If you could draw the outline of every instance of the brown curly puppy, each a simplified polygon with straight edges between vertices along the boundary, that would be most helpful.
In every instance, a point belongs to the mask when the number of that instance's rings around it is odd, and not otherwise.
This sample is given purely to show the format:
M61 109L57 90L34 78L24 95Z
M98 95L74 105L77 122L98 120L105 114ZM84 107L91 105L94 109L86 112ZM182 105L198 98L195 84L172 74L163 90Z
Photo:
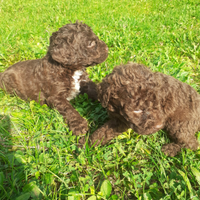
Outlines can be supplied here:
M25 100L33 100L57 109L63 116L69 126L70 130L72 130L74 135L84 134L88 129L86 120L81 117L77 111L73 108L69 102L72 99L80 92L88 92L89 98L91 93L91 97L94 97L93 93L94 91L94 84L88 77L88 75L85 71L86 67L95 65L104 61L108 55L108 48L104 42L98 39L89 26L78 21L75 23L71 23L64 26L50 36L50 44L46 56L41 59L19 62L10 67L4 72L0 74L0 87L9 93L18 95L21 98Z
M200 95L190 86L172 77L158 72L154 73L144 66L139 64L129 63L126 65L118 66L114 68L113 72L105 77L102 82L98 86L98 96L103 107L106 107L110 118L110 120L90 136L91 143L97 145L101 143L103 145L116 136L130 128L139 134L144 135L152 134L162 129L167 131L169 138L174 142L163 146L162 150L166 155L174 156L184 147L194 150L198 149L198 143L195 134L200 128Z

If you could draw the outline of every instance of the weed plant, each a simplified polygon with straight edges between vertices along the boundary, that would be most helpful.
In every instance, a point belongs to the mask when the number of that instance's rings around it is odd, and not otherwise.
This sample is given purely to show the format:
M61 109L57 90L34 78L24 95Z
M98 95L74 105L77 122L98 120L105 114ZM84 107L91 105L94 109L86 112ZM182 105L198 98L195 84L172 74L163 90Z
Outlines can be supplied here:
M200 150L194 151L183 149L179 155L173 158L165 156L161 151L162 145L170 141L162 130L150 136L141 136L129 130L113 140L107 145L95 148L91 147L79 148L77 144L79 138L74 137L64 122L61 115L55 110L49 108L45 105L41 106L34 101L26 102L17 97L6 94L0 89L0 200L27 200L31 199L60 200L94 200L98 199L119 200L137 199L142 200L175 200L200 199ZM158 71L173 76L181 81L188 83L199 92L200 75L200 4L199 0L113 0L69 0L65 1L57 0L0 0L0 71L4 71L9 66L19 61L41 58L45 55L49 42L50 35L59 28L70 21L74 22L78 19L88 24L93 30L109 47L109 56L105 62L97 66L88 68L91 80L99 83L105 76L111 72L114 66L130 61L141 63L150 67L154 71ZM86 95L80 96L70 102L88 122L91 133L104 123L108 118L106 112L98 102L91 102ZM199 141L200 141L200 133L196 133Z

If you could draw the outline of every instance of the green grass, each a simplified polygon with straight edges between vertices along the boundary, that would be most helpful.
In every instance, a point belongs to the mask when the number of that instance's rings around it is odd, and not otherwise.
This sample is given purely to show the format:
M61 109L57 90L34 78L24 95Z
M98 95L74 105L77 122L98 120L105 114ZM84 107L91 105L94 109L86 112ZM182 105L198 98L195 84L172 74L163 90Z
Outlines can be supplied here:
M47 199L51 200L64 199L72 200L87 199L91 200L100 199L129 199L148 200L153 199L172 200L200 199L200 151L194 151L183 149L179 155L173 158L167 157L161 152L161 146L169 141L165 133L161 131L150 136L141 136L131 131L124 133L105 146L96 148L85 147L84 149L78 148L77 144L78 138L72 135L59 113L45 106L41 106L34 102L25 102L16 97L12 97L0 90L0 199L7 200ZM93 81L98 82L104 77L111 72L114 66L131 61L145 64L155 71L159 71L173 76L180 80L189 84L200 92L200 28L200 0L173 0L169 1L163 0L79 0L75 1L45 0L0 0L0 71L4 71L9 66L19 61L40 58L45 55L51 33L70 21L74 22L78 19L87 23L100 38L105 41L109 48L109 56L105 62L88 70L90 77ZM104 123L107 119L106 111L97 102L93 103L84 96L79 96L71 103L88 121L91 133ZM196 133L199 141L200 141L200 133Z

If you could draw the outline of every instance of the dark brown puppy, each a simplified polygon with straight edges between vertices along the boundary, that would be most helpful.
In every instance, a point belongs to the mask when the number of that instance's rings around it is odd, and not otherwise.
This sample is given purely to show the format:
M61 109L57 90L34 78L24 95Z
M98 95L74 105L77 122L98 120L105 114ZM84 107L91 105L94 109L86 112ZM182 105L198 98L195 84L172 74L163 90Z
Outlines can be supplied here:
M0 87L9 93L18 95L21 98L25 100L34 100L42 104L46 104L57 109L62 114L74 135L84 134L88 129L86 120L82 118L74 108L70 105L69 101L75 97L80 91L83 93L88 91L92 93L92 98L94 84L90 80L87 73L85 71L86 67L95 65L104 61L108 55L108 49L105 43L99 39L93 32L90 27L77 21L76 23L71 23L64 26L56 32L54 32L50 38L50 45L47 53L45 57L41 59L19 62L10 67L4 72L0 74ZM90 98L90 93L88 93L88 94Z
M110 118L110 120L90 136L90 140L92 144L96 142L96 145L101 144L105 145L108 141L130 128L139 134L144 135L152 134L162 129L164 129L173 143L167 144L163 146L162 150L166 155L174 156L184 147L194 150L198 149L198 143L195 134L200 128L200 95L190 86L170 76L160 73L154 73L142 65L131 63L130 64L115 67L112 73L106 76L98 86L98 96L103 107L106 107Z

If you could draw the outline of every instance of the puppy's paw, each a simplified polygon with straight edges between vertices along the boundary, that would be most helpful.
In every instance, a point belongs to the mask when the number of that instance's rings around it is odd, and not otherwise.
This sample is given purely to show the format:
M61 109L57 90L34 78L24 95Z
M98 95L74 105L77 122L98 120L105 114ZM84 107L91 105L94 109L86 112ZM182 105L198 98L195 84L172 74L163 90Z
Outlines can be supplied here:
M168 144L163 145L162 150L162 151L165 155L173 157L177 155L179 151L180 153L181 149L181 148L178 144L172 143Z
M84 136L80 138L78 142L79 145L82 146L85 144L86 140L85 141L85 136Z
M80 117L80 118L72 120L70 120L68 124L69 124L69 127L71 131L72 131L74 135L83 135L87 133L88 129L87 121L84 119Z
M77 146L82 149L85 148L86 138L86 136L83 136L80 138L79 139Z
M90 136L88 141L89 141L90 146L96 147L100 145L101 144L102 146L106 144L108 142L105 138L106 130L104 127L102 127L98 129L91 135Z

